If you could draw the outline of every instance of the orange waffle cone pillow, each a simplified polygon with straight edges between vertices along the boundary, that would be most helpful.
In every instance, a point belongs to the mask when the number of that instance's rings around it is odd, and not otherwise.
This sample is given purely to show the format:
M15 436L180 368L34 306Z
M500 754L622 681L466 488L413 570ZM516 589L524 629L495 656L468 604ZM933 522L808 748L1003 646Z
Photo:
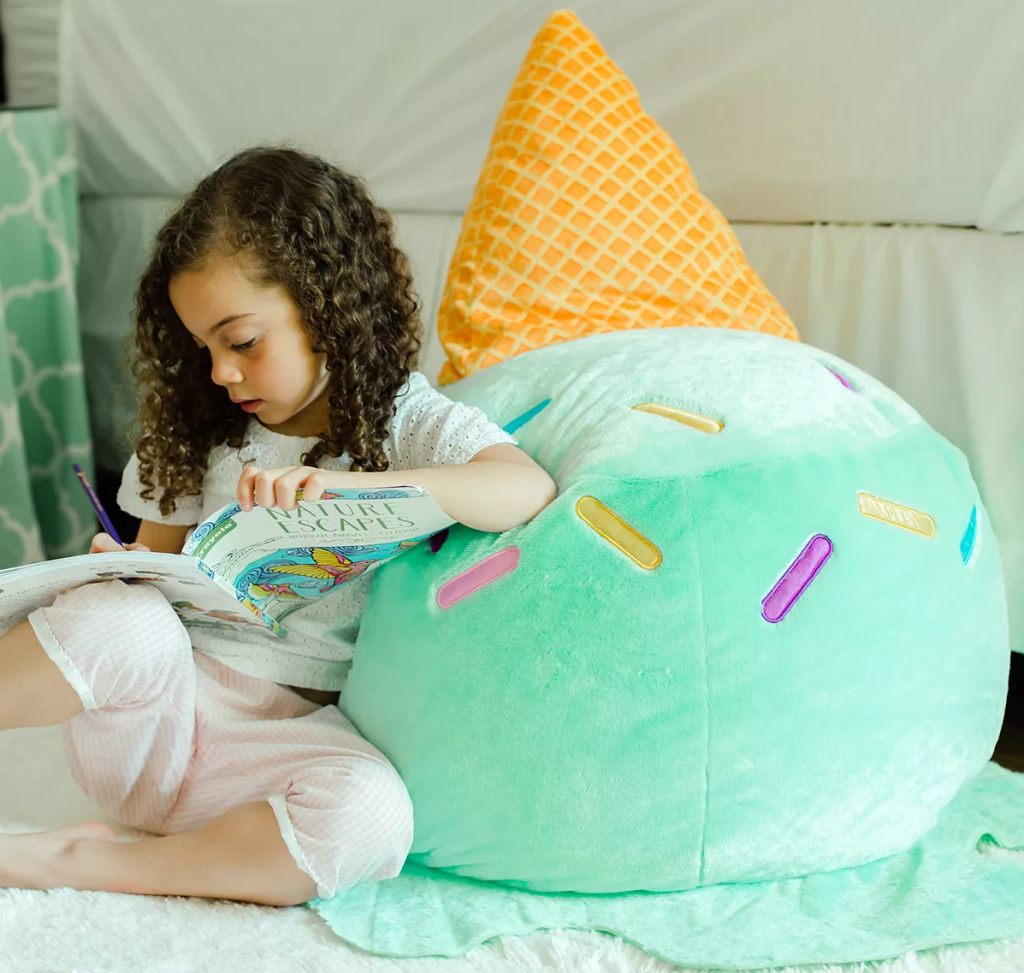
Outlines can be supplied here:
M595 334L625 329L695 326L740 328L799 340L793 323L747 262L737 238L718 209L701 194L684 156L665 132L642 108L635 88L573 12L553 12L532 43L498 119L489 152L462 226L439 311L438 332L448 357L439 379L443 385L526 351Z

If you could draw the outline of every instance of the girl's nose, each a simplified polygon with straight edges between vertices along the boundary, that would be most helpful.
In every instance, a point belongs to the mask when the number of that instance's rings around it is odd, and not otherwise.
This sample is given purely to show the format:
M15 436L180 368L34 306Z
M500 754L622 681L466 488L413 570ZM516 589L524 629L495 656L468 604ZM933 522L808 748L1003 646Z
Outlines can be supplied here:
M216 384L222 386L237 385L241 383L242 376L238 368L229 362L214 356L211 366L211 380Z

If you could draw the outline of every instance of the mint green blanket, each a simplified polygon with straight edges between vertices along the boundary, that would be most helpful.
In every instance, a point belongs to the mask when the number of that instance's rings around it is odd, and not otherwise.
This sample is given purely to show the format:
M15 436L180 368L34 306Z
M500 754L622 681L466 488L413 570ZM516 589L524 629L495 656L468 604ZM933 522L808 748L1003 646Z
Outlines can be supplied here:
M396 880L362 883L330 899L309 903L344 941L375 954L406 957L462 955L491 938L557 928L596 929L612 933L667 961L690 966L736 970L769 966L877 960L933 946L1017 937L1024 934L1024 855L1012 856L997 847L1024 849L1024 777L990 763L941 814L939 825L908 851L869 865L787 881L704 887L685 892L596 895L533 893L466 879L410 864Z

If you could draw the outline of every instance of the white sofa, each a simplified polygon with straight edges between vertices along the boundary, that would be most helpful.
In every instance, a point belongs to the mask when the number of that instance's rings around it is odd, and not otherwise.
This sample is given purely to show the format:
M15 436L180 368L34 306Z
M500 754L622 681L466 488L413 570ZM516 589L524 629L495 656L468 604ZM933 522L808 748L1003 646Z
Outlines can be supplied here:
M704 190L734 222L754 266L792 314L805 340L842 356L887 382L967 454L999 537L1008 579L1014 647L1024 651L1024 291L1024 5L1007 0L912 0L867 8L861 0L719 0L713 5L694 0L580 0L573 8L635 82L643 102L686 153ZM532 35L556 3L515 0L361 3L350 0L268 0L242 5L232 0L67 0L61 24L60 99L76 124L81 162L82 220L81 313L97 453L101 465L116 470L125 459L123 428L132 408L127 388L114 393L135 280L154 231L168 207L226 155L252 142L290 140L330 156L365 176L378 199L395 213L400 241L412 257L429 334L422 367L433 378L442 360L433 325L451 251L500 107Z

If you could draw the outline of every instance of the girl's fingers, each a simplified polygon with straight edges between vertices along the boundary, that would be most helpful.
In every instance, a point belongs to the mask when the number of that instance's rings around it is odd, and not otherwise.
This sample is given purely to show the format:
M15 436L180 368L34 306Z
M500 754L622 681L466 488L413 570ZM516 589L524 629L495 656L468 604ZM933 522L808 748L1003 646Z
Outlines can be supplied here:
M275 484L283 470L265 470L258 472L254 479L254 490L255 502L261 506L270 508L277 505Z
M262 470L256 467L246 467L239 480L237 498L243 510L251 510L254 504L266 507L276 506L281 509L290 510L297 508L296 493L301 487L304 499L313 500L321 499L324 487L320 472L317 468L297 467Z
M239 479L236 493L236 497L240 505L244 511L251 510L253 506L254 498L254 482L256 477L261 471L256 466L249 466L244 469Z
M249 466L243 471L239 479L236 496L243 511L252 510L255 504L262 506L270 507L275 505L273 483L282 470L263 470L254 466Z
M288 477L280 477L275 481L274 486L275 505L284 510L290 510L294 508L296 504L295 495L295 487L289 485Z
M113 552L123 550L107 533L102 532L95 535L92 539L89 554Z
M304 468L305 477L302 486L303 499L310 502L314 502L321 499L324 489L322 476L319 471L315 469L311 471L309 468Z
M310 472L310 468L302 467L294 467L277 479L275 486L275 493L278 507L287 510L295 509L297 505L296 491L302 489L304 499L309 499L306 493L305 483Z
M260 506L270 507L276 506L282 509L295 509L295 490L301 478L295 474L300 471L302 467L288 467L262 471L255 476L255 499Z

